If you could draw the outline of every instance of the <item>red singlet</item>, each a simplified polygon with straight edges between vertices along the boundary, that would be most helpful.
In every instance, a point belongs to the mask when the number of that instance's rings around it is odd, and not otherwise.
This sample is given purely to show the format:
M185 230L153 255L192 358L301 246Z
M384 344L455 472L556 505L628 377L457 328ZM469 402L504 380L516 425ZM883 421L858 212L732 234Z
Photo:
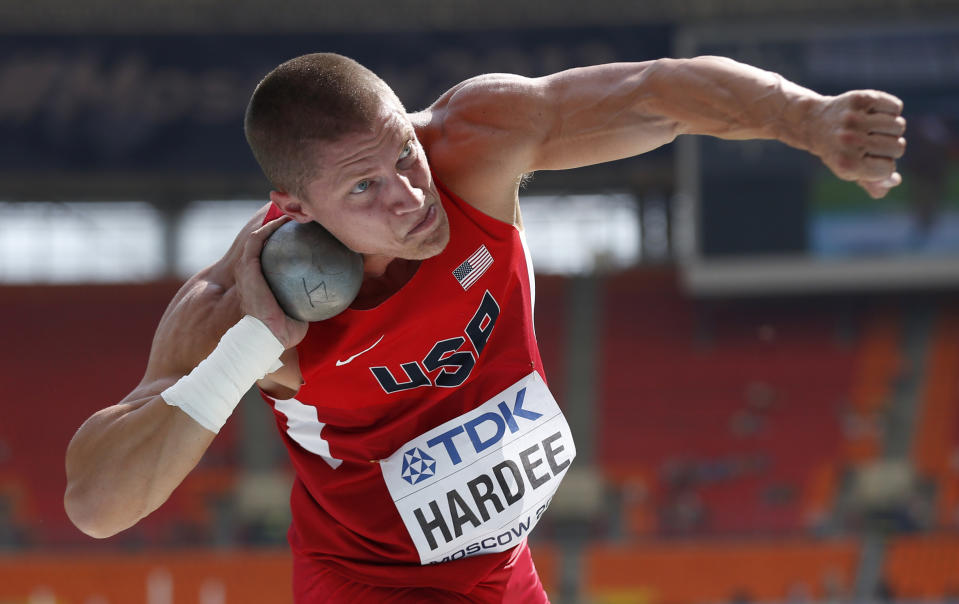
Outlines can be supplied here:
M331 590L328 571L347 583L396 588L428 588L468 594L491 584L508 585L508 570L533 567L524 540L548 504L575 453L568 426L546 387L532 322L534 289L531 268L520 231L473 208L436 183L450 223L450 242L442 253L421 263L413 277L397 292L372 310L349 309L330 320L313 323L297 350L304 384L294 399L269 401L297 473L291 498L293 520L289 535L296 566L294 591L306 598L312 583ZM266 220L281 215L274 206ZM534 572L524 571L539 588Z

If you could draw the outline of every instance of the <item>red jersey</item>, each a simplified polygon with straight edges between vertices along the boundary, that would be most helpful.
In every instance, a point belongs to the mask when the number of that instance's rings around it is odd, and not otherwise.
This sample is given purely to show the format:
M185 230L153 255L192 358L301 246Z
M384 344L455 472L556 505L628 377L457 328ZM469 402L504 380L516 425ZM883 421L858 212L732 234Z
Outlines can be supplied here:
M266 398L272 406L296 473L291 502L293 519L289 537L294 554L329 564L351 579L369 584L401 587L426 586L465 592L512 556L547 506L575 453L567 424L548 391L533 328L534 283L522 232L473 208L437 183L438 192L449 219L450 240L443 252L422 262L414 275L400 290L372 310L349 309L326 321L311 323L306 337L297 348L304 384L293 400ZM274 206L266 219L280 215Z

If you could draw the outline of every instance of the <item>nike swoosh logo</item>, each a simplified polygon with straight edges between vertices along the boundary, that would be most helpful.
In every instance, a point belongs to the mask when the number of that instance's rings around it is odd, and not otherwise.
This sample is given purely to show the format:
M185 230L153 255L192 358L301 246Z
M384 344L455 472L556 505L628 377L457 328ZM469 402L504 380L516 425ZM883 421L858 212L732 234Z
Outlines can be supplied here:
M359 356L371 350L379 344L385 336L384 333L376 342L366 349L349 357L345 360L336 360L336 366L338 367L349 363Z

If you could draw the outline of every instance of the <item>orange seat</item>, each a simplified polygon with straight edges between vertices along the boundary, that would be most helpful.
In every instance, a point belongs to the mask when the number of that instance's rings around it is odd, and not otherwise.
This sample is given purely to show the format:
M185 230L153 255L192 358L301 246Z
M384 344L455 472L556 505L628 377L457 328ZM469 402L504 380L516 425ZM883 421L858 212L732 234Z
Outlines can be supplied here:
M560 588L560 561L561 553L557 546L551 543L537 541L530 544L530 549L534 564L541 582L547 594L554 598Z
M959 594L959 535L924 535L901 537L891 540L887 546L884 567L884 576L895 597L905 599L939 598Z
M653 604L688 604L727 600L737 594L744 594L757 601L783 601L791 591L802 585L814 597L824 596L824 581L834 578L846 589L851 586L859 549L858 543L851 540L823 542L802 540L789 542L696 542L634 545L622 547L612 546L594 546L586 552L585 595L598 601L647 601Z

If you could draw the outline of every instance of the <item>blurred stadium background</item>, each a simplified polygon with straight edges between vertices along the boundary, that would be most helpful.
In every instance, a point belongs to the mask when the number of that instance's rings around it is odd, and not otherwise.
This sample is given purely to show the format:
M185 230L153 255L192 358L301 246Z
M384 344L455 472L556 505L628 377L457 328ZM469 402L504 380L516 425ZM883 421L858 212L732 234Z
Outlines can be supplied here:
M728 55L771 69L827 94L859 86L881 88L904 98L909 127L903 186L879 203L830 176L815 160L773 143L684 139L646 156L568 173L537 173L525 190L524 213L538 274L537 330L550 382L574 429L580 457L530 542L545 585L557 604L959 601L959 3L943 0L706 0L648 3L611 0L504 2L421 0L269 3L217 0L39 1L0 3L0 603L43 604L290 602L287 546L289 469L266 405L249 394L192 475L158 512L113 539L95 542L72 527L62 509L64 447L84 417L124 396L142 375L153 330L167 302L187 275L218 257L268 191L242 138L242 112L255 82L280 61L305 52L330 49L355 57L385 78L413 110L461 79L481 72L508 71L534 76L577 65L708 53Z

